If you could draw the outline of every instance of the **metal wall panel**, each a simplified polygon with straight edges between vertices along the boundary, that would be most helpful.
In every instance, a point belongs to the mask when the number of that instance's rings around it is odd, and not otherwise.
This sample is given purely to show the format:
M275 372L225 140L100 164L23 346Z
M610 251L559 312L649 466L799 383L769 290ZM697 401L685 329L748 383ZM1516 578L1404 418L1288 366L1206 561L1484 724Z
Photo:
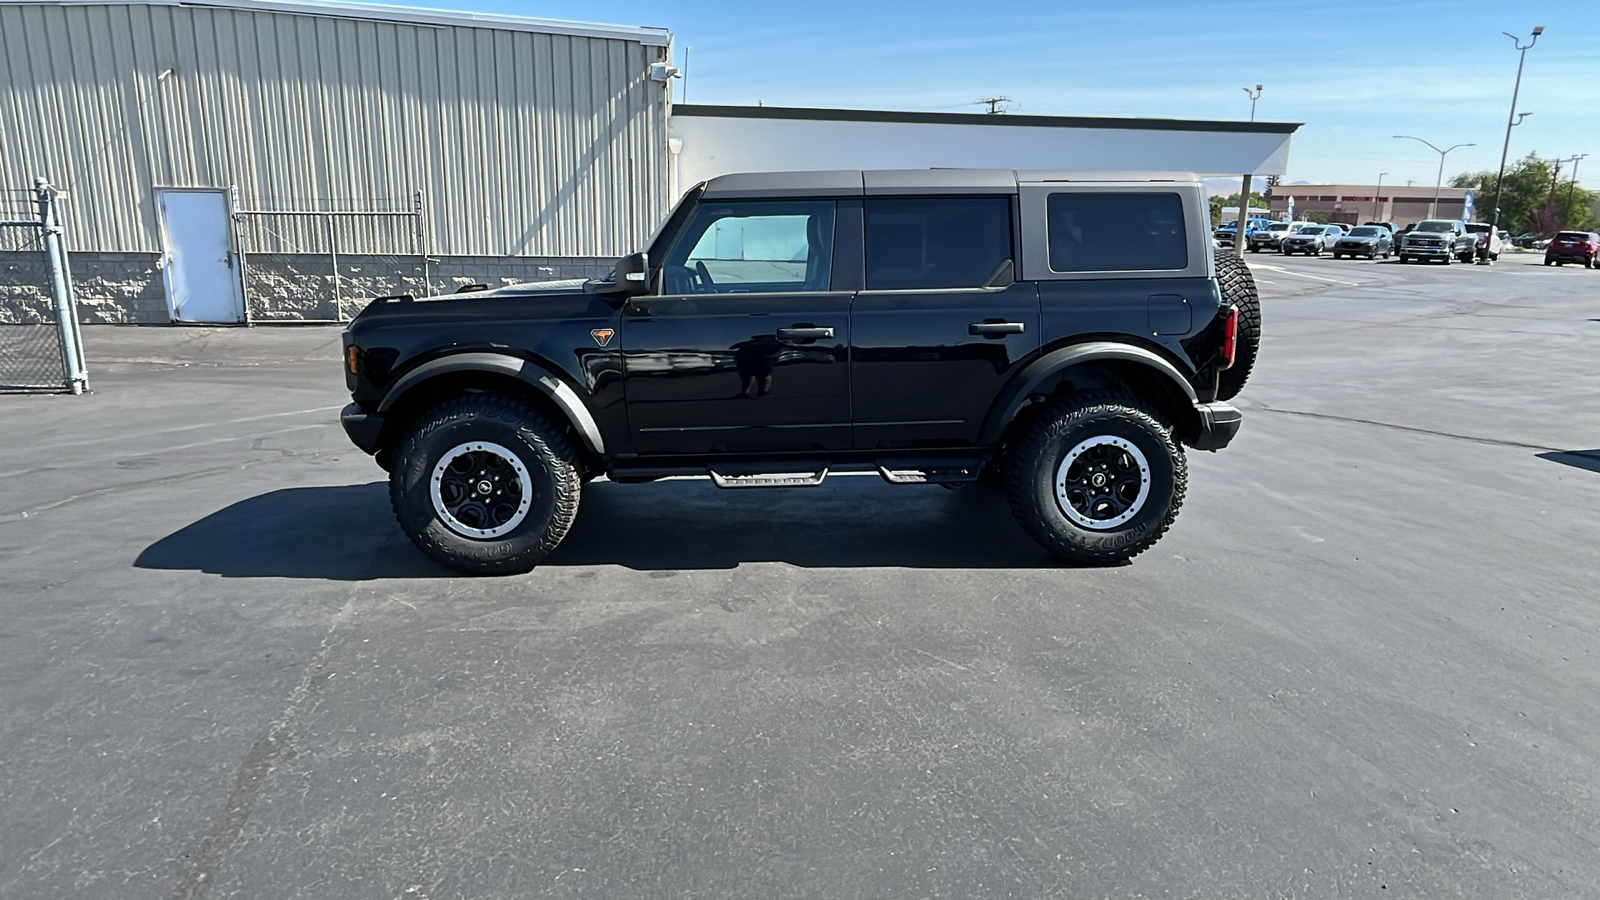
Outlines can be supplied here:
M467 26L398 23L340 16L142 3L0 3L0 187L25 186L44 173L69 191L63 206L74 249L150 253L159 249L154 187L238 187L240 207L248 209L411 209L421 193L430 252L440 255L614 256L635 250L665 212L667 88L649 78L650 64L667 59L668 48L626 39Z

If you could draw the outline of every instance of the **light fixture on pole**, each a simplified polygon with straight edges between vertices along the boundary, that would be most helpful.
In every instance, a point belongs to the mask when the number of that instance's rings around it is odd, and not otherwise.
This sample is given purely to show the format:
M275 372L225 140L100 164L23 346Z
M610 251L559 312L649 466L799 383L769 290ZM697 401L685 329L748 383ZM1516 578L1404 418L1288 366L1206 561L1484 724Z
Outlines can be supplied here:
M1430 142L1418 137L1407 135L1393 135L1397 139L1410 139L1418 141L1428 146L1440 155L1440 162L1433 201L1430 207L1429 218L1437 218L1437 207L1442 180L1442 174L1446 155L1457 148L1475 146L1475 143L1467 143L1457 144L1442 150Z
M1251 110L1250 121L1254 122L1256 109L1256 102L1261 95L1263 89L1263 85L1258 83L1253 90L1247 87L1242 89L1251 100Z
M1543 25L1533 27L1532 38L1527 46L1523 46L1517 36L1509 33L1503 33L1513 40L1520 55L1516 78L1499 169L1496 178L1492 211L1491 226L1497 229L1499 224L1501 191L1512 128L1520 122L1527 114L1517 114L1516 109L1520 87L1520 81L1527 50L1532 48L1544 30Z

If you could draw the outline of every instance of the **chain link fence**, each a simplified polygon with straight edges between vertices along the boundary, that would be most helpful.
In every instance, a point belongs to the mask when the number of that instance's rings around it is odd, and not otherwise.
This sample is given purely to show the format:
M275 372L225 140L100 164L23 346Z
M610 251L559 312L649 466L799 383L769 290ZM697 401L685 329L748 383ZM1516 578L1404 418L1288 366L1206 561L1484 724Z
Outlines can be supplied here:
M242 262L247 321L348 322L371 298L399 294L426 295L429 291L429 270L419 194L410 208L355 210L238 210L234 213Z
M88 386L75 300L67 259L56 214L56 191L41 177L32 190L0 189L0 391L69 391L75 394L84 392Z

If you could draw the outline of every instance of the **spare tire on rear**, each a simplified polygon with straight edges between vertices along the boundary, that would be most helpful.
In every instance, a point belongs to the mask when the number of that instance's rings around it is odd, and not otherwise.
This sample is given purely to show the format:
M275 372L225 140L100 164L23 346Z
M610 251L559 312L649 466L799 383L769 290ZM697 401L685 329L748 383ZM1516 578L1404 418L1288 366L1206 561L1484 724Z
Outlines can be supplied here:
M1216 255L1216 275L1220 291L1223 310L1235 305L1239 310L1239 321L1234 365L1220 373L1217 399L1226 401L1238 395L1242 390L1250 374L1259 349L1261 316L1259 295L1252 274L1241 256L1230 252L1221 252Z

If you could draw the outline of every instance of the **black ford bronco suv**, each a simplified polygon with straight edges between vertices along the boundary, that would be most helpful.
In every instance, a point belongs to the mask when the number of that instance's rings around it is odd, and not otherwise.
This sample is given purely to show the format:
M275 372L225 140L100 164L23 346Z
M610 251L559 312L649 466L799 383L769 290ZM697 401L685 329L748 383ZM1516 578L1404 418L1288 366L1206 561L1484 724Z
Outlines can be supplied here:
M390 473L391 502L403 530L424 553L463 572L494 574L527 571L559 544L576 518L582 483L599 475L623 484L683 475L708 476L719 488L810 487L836 471L875 471L894 485L1003 482L1016 518L1041 545L1067 560L1100 565L1126 560L1156 543L1177 516L1186 486L1185 446L1206 451L1225 447L1240 427L1240 412L1225 402L1241 390L1258 349L1259 306L1254 283L1239 256L1211 249L1207 199L1200 178L1190 174L937 170L743 174L719 177L690 189L645 250L620 259L610 280L524 284L426 299L376 299L345 329L345 365L354 400L341 415L351 440Z

